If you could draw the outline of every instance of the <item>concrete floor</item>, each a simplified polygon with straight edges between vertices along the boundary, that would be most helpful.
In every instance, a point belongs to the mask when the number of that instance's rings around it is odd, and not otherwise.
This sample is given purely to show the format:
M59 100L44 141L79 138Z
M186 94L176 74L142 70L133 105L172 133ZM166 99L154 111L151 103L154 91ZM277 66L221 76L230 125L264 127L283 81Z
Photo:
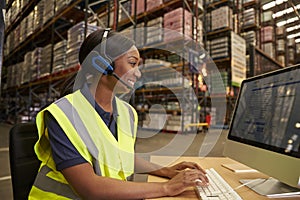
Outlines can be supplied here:
M137 139L136 144L136 151L137 155L147 159L152 155L184 156L212 156L217 157L222 156L223 146L224 148L224 142L227 135L227 131L219 129L210 129L208 133L188 134L159 133L153 131L139 130ZM13 199L11 183L9 163L9 131L12 126L7 124L0 124L0 200L11 200ZM144 176L136 176L136 181L145 181L146 177Z

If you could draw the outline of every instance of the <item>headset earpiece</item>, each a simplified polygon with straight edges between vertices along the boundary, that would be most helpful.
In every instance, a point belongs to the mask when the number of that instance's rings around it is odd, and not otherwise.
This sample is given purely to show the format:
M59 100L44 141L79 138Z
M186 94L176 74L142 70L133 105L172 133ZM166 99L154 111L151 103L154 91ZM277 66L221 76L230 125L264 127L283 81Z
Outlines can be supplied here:
M104 58L100 55L99 54L98 52L94 51L90 53L95 54L92 57L92 64L95 69L101 73L105 75L109 75L113 73L114 69L112 65Z

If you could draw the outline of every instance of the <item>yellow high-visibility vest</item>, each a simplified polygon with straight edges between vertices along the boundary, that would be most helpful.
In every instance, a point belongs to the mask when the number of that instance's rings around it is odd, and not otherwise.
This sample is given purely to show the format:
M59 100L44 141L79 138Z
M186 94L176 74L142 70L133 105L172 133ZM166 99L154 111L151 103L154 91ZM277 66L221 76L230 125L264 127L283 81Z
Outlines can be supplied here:
M127 103L121 100L116 97L116 103L118 112L118 116L116 121L117 127L118 140L112 135L109 129L91 104L82 94L79 90L62 98L53 103L42 111L38 113L36 120L39 135L39 139L34 148L37 155L41 162L41 166L29 196L29 199L39 199L43 198L48 199L52 198L59 199L80 199L67 182L62 174L56 170L55 163L52 156L49 142L48 133L44 123L44 115L45 111L49 111L53 115L68 138L84 159L85 159L93 166L95 173L101 176L109 177L124 180L128 179L134 172L134 145L136 137L137 123L137 115L134 109Z

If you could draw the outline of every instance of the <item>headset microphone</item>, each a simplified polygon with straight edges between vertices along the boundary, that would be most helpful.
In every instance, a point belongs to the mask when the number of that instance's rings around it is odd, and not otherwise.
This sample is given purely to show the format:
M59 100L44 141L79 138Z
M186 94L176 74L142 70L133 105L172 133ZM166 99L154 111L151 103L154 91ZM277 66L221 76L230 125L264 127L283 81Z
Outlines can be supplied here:
M133 87L128 84L123 80L115 73L114 74L114 70L110 63L107 62L103 57L98 54L92 58L92 64L95 69L105 75L110 75L114 77L129 89L131 90L135 89ZM96 53L95 51L94 53Z

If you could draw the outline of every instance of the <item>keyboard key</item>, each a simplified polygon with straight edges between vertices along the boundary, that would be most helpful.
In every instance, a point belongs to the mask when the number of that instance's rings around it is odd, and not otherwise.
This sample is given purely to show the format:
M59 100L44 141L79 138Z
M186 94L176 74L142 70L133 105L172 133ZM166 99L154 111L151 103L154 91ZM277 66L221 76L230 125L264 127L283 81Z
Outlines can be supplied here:
M197 186L197 188L198 196L203 200L240 200L242 199L232 188L213 168L211 168L206 170L208 179L209 179L209 185L205 186Z

